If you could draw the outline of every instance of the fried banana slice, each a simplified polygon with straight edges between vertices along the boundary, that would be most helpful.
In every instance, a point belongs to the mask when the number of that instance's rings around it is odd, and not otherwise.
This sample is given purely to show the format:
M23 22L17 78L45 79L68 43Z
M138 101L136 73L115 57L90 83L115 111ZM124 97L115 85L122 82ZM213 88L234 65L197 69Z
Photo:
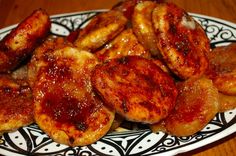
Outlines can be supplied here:
M138 0L123 0L125 1L120 1L119 3L114 6L113 6L112 10L115 10L120 12L129 20L131 20L135 5L138 3Z
M71 146L82 146L94 143L108 132L114 119L114 112L104 106L102 100L92 90L90 78L92 70L97 63L97 58L91 53L84 51L80 51L77 49L69 46L53 51L52 53L48 53L48 57L44 57L43 61L48 62L38 72L39 78L34 87L33 91L35 107L34 110L34 114L36 122L42 130L50 136L54 141Z
M14 29L6 36L3 39L0 43L0 72L6 72L10 70L12 70L24 60L27 56L31 55L34 49L48 34L50 30L51 23L48 15L44 10L40 9L35 11L32 14L24 20Z
M217 76L213 78L214 85L218 88L219 91L225 94L230 95L234 95L235 97L236 93L236 70L234 70L229 73L225 73Z
M12 78L8 75L0 75L0 109L0 134L6 132L8 132L16 130L21 127L28 125L34 122L33 109L33 101L31 89L25 81L17 81Z
M133 55L141 56L147 58L151 58L149 51L146 51L143 46L139 43L136 37L133 33L132 29L126 29L117 36L114 40L107 44L106 44L104 48L96 52L95 55L100 59L98 60L104 61L115 58L119 58L124 56Z
M125 17L129 20L133 19L132 18L133 13L134 11L134 7L139 3L141 3L145 1L153 1L157 3L163 3L163 0L122 0L124 1L120 1L119 3L112 7L112 10L114 10L122 12Z
M164 60L173 73L182 79L187 79L194 76L199 76L204 73L208 66L208 61L206 55L210 50L209 40L201 26L190 16L182 9L171 3L162 3L157 5L157 7L153 10L153 14L152 18L154 26L155 31L157 35L157 44L161 54Z
M79 32L79 36L78 37L74 43L79 49L86 50L92 52L97 49L104 45L106 43L111 40L117 35L125 28L127 21L127 19L125 18L121 12L112 10L107 12L106 12L98 14L98 15L91 19L90 23L84 28Z
M44 61L45 58L49 57L49 53L53 53L55 50L63 48L67 46L71 46L73 45L69 43L63 38L62 37L54 38L49 37L38 47L34 50L33 55L30 61L27 66L28 66L28 73L27 71L28 79L29 83L31 88L33 88L36 81L38 81L39 77L38 74L40 69L48 65L48 61Z
M176 87L172 78L164 72L150 60L137 56L127 56L121 58L113 59L101 65L96 66L95 70L93 71L92 78L92 84L95 89L103 98L107 106L114 108L116 112L128 120L131 121L146 123L153 123L157 122L166 117L173 108L175 104L175 100L177 95L177 91Z
M231 95L236 95L236 43L232 43L232 44L226 46L218 47L214 48L211 53L208 54L209 63L209 67L207 72L206 73L206 74L209 78L213 80L214 85L216 86L218 90L224 94Z
M164 121L166 131L172 135L179 136L188 136L193 134L203 129L214 117L219 110L219 101L218 92L216 88L213 84L211 80L203 77L204 78L195 78L187 80L183 82L178 83L177 86L179 93L176 101L176 105L174 109L170 114ZM157 124L157 126L161 126Z
M151 1L145 1L141 3L139 3L135 6L133 15L132 16L132 28L139 41L146 49L150 51L153 56L157 56L160 58L161 55L157 46L157 38L153 27L152 18L152 12L154 8L155 8L157 4L155 2Z
M236 96L224 95L226 94L219 93L219 103L220 107L219 108L219 112L223 112L234 109L236 108Z

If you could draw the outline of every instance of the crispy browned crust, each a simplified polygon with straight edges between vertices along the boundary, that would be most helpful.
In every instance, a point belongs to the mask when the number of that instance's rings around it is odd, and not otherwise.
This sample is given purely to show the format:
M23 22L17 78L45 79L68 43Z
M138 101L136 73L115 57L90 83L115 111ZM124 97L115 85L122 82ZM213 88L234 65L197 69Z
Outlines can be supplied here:
M135 6L133 15L132 16L132 26L133 30L139 41L146 49L150 51L153 56L156 56L161 57L160 54L159 50L157 46L157 38L153 27L152 16L152 12L154 8L155 8L157 4L155 2L149 1L145 1L141 3L139 3Z
M36 122L42 130L50 136L54 141L71 146L84 146L95 142L108 132L114 119L114 112L108 108L104 107L103 103L97 95L92 90L90 79L91 71L97 63L97 60L95 56L89 52L81 51L72 47L68 46L56 50L50 53L45 54L41 61L46 63L38 65L37 83L36 81L33 89L35 106L34 110L34 114Z
M83 50L92 51L92 52L111 40L125 28L127 21L127 20L123 15L123 14L118 11L110 10L112 11L104 12L106 13L101 13L92 18L88 25L79 32L79 36L78 37L74 43L78 48Z
M28 80L31 87L32 89L36 80L37 82L38 73L39 75L39 70L48 64L48 62L47 61L43 61L49 56L49 54L58 49L63 48L69 45L73 45L69 43L63 38L62 37L54 38L49 37L38 47L34 50L33 55L30 61L27 66L28 66Z
M203 77L204 78L197 78L187 80L183 82L178 83L177 86L179 93L176 101L176 105L174 109L170 114L164 121L166 129L170 134L177 136L188 136L193 134L203 129L214 117L219 110L219 101L218 92L216 88L213 84L211 80Z
M163 71L150 60L137 56L129 56L120 58L117 59L113 59L101 65L96 66L92 76L92 82L93 86L103 98L108 106L114 108L118 114L124 117L128 120L137 122L148 123L153 123L157 122L166 117L173 108L175 104L175 100L177 95L177 90L174 83L173 79Z
M18 81L18 82L7 75L0 75L0 109L0 133L12 131L16 130L21 127L31 124L34 120L33 115L33 100L31 90L26 82L22 81Z
M209 40L201 26L190 16L182 9L171 3L163 3L157 5L153 12L153 22L156 33L158 39L157 44L163 58L169 67L176 75L182 79L187 79L194 76L199 76L204 73L208 66L208 61L205 55L209 52L210 49Z
M213 51L208 54L209 63L209 67L207 73L206 73L209 78L213 80L214 85L216 86L218 90L224 94L231 95L236 95L236 43L232 43L232 44L225 46L217 47L212 50Z
M0 72L5 72L13 69L18 65L28 56L32 54L33 49L42 42L42 41L48 34L50 30L51 23L48 15L44 10L40 9L35 11L32 14L24 20L3 39L0 43Z
M133 55L141 56L147 58L151 58L149 51L145 50L145 49L138 41L136 37L133 33L132 29L126 29L118 35L115 39L104 46L104 48L96 52L95 55L100 59L98 60L104 61L115 58L119 58L124 56Z

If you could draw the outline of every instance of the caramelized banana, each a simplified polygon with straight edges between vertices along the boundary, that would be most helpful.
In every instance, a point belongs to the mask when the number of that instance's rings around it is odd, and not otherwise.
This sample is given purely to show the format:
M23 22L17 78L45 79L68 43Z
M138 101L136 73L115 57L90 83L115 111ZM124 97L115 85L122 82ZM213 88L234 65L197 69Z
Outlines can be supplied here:
M155 2L149 1L144 1L146 2L139 3L135 6L133 15L132 16L132 26L133 30L139 41L146 49L150 51L152 55L160 57L160 53L157 46L157 38L153 27L152 18L152 12L154 8L155 8L157 4Z
M50 30L51 23L49 17L46 12L41 9L34 11L31 15L24 20L14 29L6 36L3 39L0 43L0 72L7 72L7 71L15 69L27 56L31 55L34 49L48 34Z
M102 50L98 51L95 53L98 58L102 61L105 61L114 58L118 58L129 55L134 55L141 56L146 58L150 58L151 56L149 52L145 50L143 46L139 43L136 37L133 33L132 29L127 29L122 32L112 41L107 44L106 45Z
M224 112L229 110L234 109L236 108L236 96L224 95L226 94L219 93L219 103L220 107L219 108L219 112Z
M154 26L157 36L157 44L161 54L166 63L171 70L175 74L182 79L187 79L194 76L199 76L204 73L208 66L208 61L206 57L206 53L209 53L210 48L209 44L209 40L201 26L190 16L182 9L171 3L162 3L157 5L157 7L153 10L153 14L152 18Z
M214 117L219 110L219 101L218 92L216 88L213 84L211 80L206 78L193 78L177 84L177 89L178 87L179 94L176 101L176 105L174 109L166 119L164 119L164 124L167 131L169 134L177 136L188 136L193 134L203 129ZM156 125L159 127L161 125Z
M130 20L131 20L134 10L134 7L139 3L141 3L145 1L153 1L157 3L161 3L165 1L163 0L124 0L122 1L121 1L112 8L112 10L116 10L122 12L127 19Z
M159 121L167 116L173 108L175 104L175 100L177 95L177 90L173 80L169 75L164 72L150 60L137 56L127 56L121 58L113 59L101 65L96 66L95 70L93 71L92 78L92 84L95 89L101 96L104 100L107 106L115 109L117 113L124 117L128 120L137 122L148 123L154 123Z
M212 51L212 52L208 54L209 64L209 68L207 72L208 77L213 80L214 85L216 86L218 90L224 94L231 95L236 95L236 43L233 43L227 46L217 47Z
M131 19L135 5L137 4L139 0L125 0L121 1L117 4L114 6L113 6L112 10L115 10L120 12L124 14L123 15L129 20L131 20Z
M117 35L124 29L127 22L127 20L123 15L123 14L118 11L117 11L112 10L107 12L101 13L94 17L87 26L80 31L78 37L74 43L79 49L81 49L94 52L93 51L99 48L106 43L111 40Z
M95 65L98 63L96 57L91 53L84 51L79 51L78 49L68 46L54 51L48 54L48 56L42 58L46 65L39 66L38 72L39 77L37 82L35 82L33 93L34 93L34 104L35 102L34 114L36 122L42 130L50 136L54 141L71 146L81 146L93 143L102 137L109 131L115 116L113 111L105 107L99 97L92 90L90 78L91 72Z
M29 83L32 89L34 85L34 84L38 79L39 75L38 77L39 70L45 66L47 66L48 62L43 60L49 56L49 53L51 53L58 49L63 48L69 45L73 45L69 43L63 38L62 37L54 38L49 37L48 39L43 42L44 43L37 48L36 48L32 57L29 64L28 65L28 77Z
M0 109L0 133L12 131L16 130L21 127L28 125L34 122L33 111L33 100L31 90L27 83L24 81L18 81L12 78L8 75L0 75Z
M39 127L56 142L72 146L82 146L92 144L104 136L107 132L116 129L125 120L149 124L152 131L162 131L177 136L189 136L203 129L219 110L221 112L236 108L236 44L217 48L210 52L209 40L201 26L182 9L171 3L158 3L163 0L150 1L146 0L125 0L111 10L97 15L83 28L74 31L66 38L49 38L44 41L50 30L51 22L46 12L40 9L34 12L22 22L0 42L0 72L14 71L9 75L0 75L0 135L5 132L13 131L31 123L35 120ZM33 55L28 66L24 66L15 71L19 64L33 53ZM177 83L177 88L172 76L172 72L185 81ZM205 71L208 78L202 77ZM32 97L30 86L34 92ZM36 47L42 42L41 47ZM121 131L127 130L121 127Z

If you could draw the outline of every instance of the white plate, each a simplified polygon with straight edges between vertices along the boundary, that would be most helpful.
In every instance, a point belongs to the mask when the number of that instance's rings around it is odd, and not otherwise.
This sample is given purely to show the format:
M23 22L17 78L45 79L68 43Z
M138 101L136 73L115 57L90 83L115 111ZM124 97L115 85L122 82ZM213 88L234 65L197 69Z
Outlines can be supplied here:
M84 147L77 147L73 148L53 142L45 133L40 130L36 124L21 128L17 131L12 133L6 133L2 136L0 136L0 153L6 155L82 155L113 155L117 156L122 155L174 155L178 153L186 152L203 146L223 138L231 134L236 132L236 109L234 110L217 114L213 120L201 131L189 137L174 137L161 132L157 133L152 133L149 129L135 130L124 132L109 133L105 136L95 143ZM226 21L206 16L195 14L191 14L203 27L211 41L212 48L223 44L227 44L231 42L236 42L236 24L231 23ZM51 17L52 23L52 27L51 32L56 35L65 36L69 34L69 32L79 27L83 27L86 22L97 13L105 10L97 10L95 11L91 11L68 14L64 14ZM0 39L2 39L15 25L0 30Z

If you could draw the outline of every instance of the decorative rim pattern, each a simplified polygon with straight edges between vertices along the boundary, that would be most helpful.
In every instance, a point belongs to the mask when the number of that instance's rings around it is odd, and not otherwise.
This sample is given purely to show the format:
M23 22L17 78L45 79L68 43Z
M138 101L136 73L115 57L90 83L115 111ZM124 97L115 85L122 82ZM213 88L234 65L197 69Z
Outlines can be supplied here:
M222 113L218 113L212 121L201 131L189 137L176 137L160 132L156 133L152 133L149 129L135 130L124 132L114 132L108 134L95 143L87 146L74 148L64 145L55 143L43 132L39 128L36 124L34 124L21 128L17 131L12 133L6 133L0 136L0 153L7 155L13 154L16 155L53 155L57 156L68 155L140 155L153 155L166 154L171 155L195 149L220 139L236 132L236 109ZM214 47L232 42L236 42L236 25L232 23L215 18L196 14L191 14L203 27L208 36L211 40L211 46ZM91 11L69 14L64 14L51 17L52 25L51 34L59 36L67 36L71 31L84 26L94 15L105 10L97 10L95 11ZM15 25L0 30L0 40L16 26Z

